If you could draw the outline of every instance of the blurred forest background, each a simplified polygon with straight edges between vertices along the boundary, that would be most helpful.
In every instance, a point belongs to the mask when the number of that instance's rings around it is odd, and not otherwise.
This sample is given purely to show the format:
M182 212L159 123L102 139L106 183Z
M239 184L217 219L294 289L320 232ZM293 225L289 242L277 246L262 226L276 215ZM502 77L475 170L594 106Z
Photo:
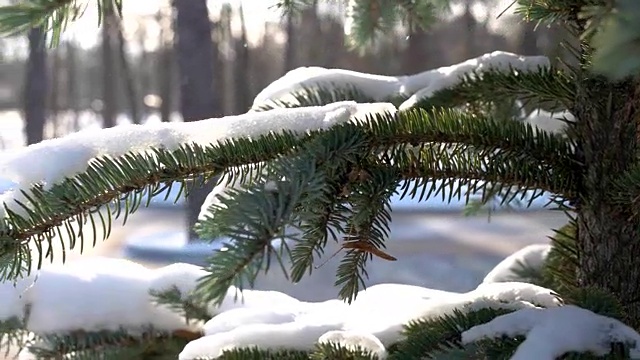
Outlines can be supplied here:
M26 35L0 39L0 129L6 129L11 123L25 128L21 138L2 136L1 148L21 146L93 126L107 127L130 122L191 120L246 112L257 92L289 70L301 66L335 67L388 75L409 74L459 62L494 50L504 50L526 55L545 54L554 58L561 50L558 45L562 30L540 26L534 31L535 23L522 23L518 17L508 12L496 19L509 3L492 0L451 0L451 11L437 20L429 30L411 32L399 26L395 33L387 34L363 55L344 47L344 17L347 1L318 1L294 16L279 18L277 11L251 1L194 0L150 1L143 11L129 11L126 6L135 1L125 1L124 19L114 15L108 16L101 27L94 22L72 31L57 48L48 48L39 28ZM257 25L256 12L273 12Z

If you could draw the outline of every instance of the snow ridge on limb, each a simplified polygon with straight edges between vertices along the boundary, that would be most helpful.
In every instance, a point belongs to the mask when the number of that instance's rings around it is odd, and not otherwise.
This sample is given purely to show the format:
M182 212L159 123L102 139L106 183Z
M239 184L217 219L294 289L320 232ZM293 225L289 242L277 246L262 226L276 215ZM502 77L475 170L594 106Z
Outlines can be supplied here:
M588 310L572 305L566 305L561 307L544 309L534 308L520 310L507 314L499 316L487 323L474 327L462 333L462 344L469 344L484 339L498 339L504 336L512 337L521 336L526 336L525 340L519 345L511 360L553 360L570 352L577 352L581 353L590 352L598 356L603 356L610 353L612 343L622 343L629 347L631 359L640 359L640 334L628 326L615 319L596 314Z
M422 72L417 74L397 76L385 76L340 69L329 69L318 67L303 67L292 70L266 87L255 97L253 107L254 109L269 101L284 100L290 98L291 94L306 88L321 87L340 89L353 88L377 101L386 101L399 96L409 98L399 106L399 110L406 110L416 105L420 100L431 97L437 92L454 86L462 82L466 76L491 70L507 72L517 71L524 72L533 72L550 66L548 58L541 56L522 56L506 52L496 51L456 64Z

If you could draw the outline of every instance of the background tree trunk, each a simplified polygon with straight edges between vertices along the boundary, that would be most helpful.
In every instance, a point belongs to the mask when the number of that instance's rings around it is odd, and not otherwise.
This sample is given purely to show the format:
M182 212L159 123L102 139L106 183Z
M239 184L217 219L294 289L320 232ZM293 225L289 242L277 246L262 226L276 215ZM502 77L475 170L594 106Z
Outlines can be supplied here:
M171 119L171 114L174 108L174 88L175 84L174 80L175 72L175 53L172 42L174 41L171 26L171 22L168 18L168 14L158 13L157 17L158 21L161 25L160 30L161 47L158 51L156 69L156 74L158 74L158 90L161 101L160 106L160 117L162 122L169 122Z
M48 76L46 64L46 55L45 34L41 28L33 28L28 32L29 50L29 54L24 89L24 113L27 144L33 144L43 140L44 130L46 119L48 85Z
M50 56L49 83L49 87L47 94L49 98L48 102L49 124L52 129L52 136L56 138L62 135L61 131L64 131L62 125L64 124L59 124L59 115L61 108L61 104L63 91L61 75L62 75L64 70L62 66L61 52L59 47L51 51Z
M475 39L475 35L477 24L476 20L472 13L471 8L472 4L469 0L465 4L465 10L461 18L463 29L463 34L464 53L462 57L463 60L469 59L479 55L476 48Z
M71 41L66 41L66 57L67 79L66 78L67 86L67 110L72 111L73 123L72 127L73 131L79 131L79 126L78 122L79 116L78 112L81 110L80 98L78 88L78 74L79 68L77 64L77 52L76 45Z
M180 108L184 121L195 121L220 115L216 84L214 73L214 46L212 38L212 27L209 19L206 0L174 0L174 6L177 11L176 24L176 53L180 76ZM197 220L202 202L212 188L211 183L201 188L195 187L187 199L187 214L190 239L198 239L192 227Z
M425 70L425 62L429 61L429 58L426 46L427 40L429 36L423 29L415 29L409 34L407 47L404 52L402 62L402 72L405 74L412 74Z
M295 65L296 44L295 31L295 25L294 16L293 12L288 12L286 20L286 39L284 57L284 69L283 74L293 69Z
M109 2L105 2L107 12L103 20L102 29L102 79L103 83L102 102L102 106L103 128L109 128L116 125L117 111L118 108L116 91L117 87L117 73L114 50L114 43L117 36L117 27L114 23L112 14L114 10L110 8Z
M533 22L523 22L521 26L518 44L518 52L520 55L531 56L540 55L538 48L538 38L535 29L536 24Z
M116 35L118 54L122 79L125 86L126 97L129 102L129 114L131 117L131 122L134 124L140 124L142 119L140 107L140 97L139 92L136 87L136 74L132 71L131 66L128 60L126 50L126 44L120 19L112 12L111 18L117 31L117 37Z
M235 42L235 51L234 78L236 94L235 97L236 106L235 113L240 114L247 112L251 105L250 101L251 83L249 76L250 62L250 55L247 37L247 31L244 14L244 10L242 4L239 5L239 15L241 23L241 35L239 40Z
M582 286L591 286L604 289L614 294L624 307L629 325L637 329L640 325L640 221L632 219L630 209L612 204L608 195L611 190L612 181L631 166L636 160L638 145L636 140L637 124L640 114L640 88L636 89L632 82L614 84L597 79L590 79L580 84L577 105L571 112L576 115L579 135L578 152L584 154L584 161L586 169L584 181L581 185L584 202L578 204L578 243L580 264L578 278Z

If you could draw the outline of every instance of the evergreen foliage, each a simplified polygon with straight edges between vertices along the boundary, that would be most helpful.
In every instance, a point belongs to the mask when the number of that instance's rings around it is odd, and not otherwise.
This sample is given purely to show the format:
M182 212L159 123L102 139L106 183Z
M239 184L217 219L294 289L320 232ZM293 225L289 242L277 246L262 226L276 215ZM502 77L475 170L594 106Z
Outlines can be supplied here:
M640 6L630 0L517 0L518 12L531 21L564 23L582 40L582 49L576 52L584 68L563 70L551 68L529 73L491 71L468 76L460 83L416 104L415 108L300 135L284 131L250 139L239 139L205 147L184 146L174 151L156 149L151 153L96 159L88 170L48 188L37 184L23 194L32 207L22 203L26 216L6 208L6 216L0 223L0 279L8 281L42 266L44 261L58 255L49 250L55 235L66 230L69 249L97 242L71 230L73 224L109 230L113 219L124 218L177 181L187 194L193 178L225 178L235 185L196 227L201 236L212 238L222 235L229 237L228 251L214 253L196 294L181 294L177 288L154 294L158 303L170 306L190 321L208 320L205 304L221 302L231 284L241 289L252 286L258 272L268 270L274 260L294 282L311 272L328 241L339 242L344 253L335 278L340 298L351 302L364 285L367 263L373 260L394 261L384 248L390 221L389 200L400 183L403 196L422 200L434 196L469 199L470 194L461 192L462 185L483 193L482 203L497 195L506 203L523 198L528 190L551 192L558 207L573 219L555 234L551 253L542 269L521 269L521 279L555 289L565 302L626 321L626 307L604 288L584 287L579 276L580 263L579 226L575 213L583 199L587 167L579 133L570 125L563 134L552 134L510 119L510 113L523 104L555 110L578 110L584 101L585 67L592 61L595 69L619 77L636 72L640 63L636 48L628 45L638 37L638 28L630 25L640 18ZM185 344L203 334L185 331L164 333L151 329L134 335L127 331L79 332L33 336L24 333L29 314L0 324L5 341L19 342L43 359L173 359ZM463 346L462 332L513 310L483 309L412 321L405 326L403 339L388 349L390 359L455 359L468 358L509 359L523 337L486 340ZM427 23L439 6L435 1L398 1L354 0L352 37L361 46L402 19L413 25ZM45 24L51 28L54 43L67 22L76 19L81 10L75 1L32 0L0 8L0 32L7 34ZM376 359L362 349L350 349L332 344L320 344L311 352L284 349L264 350L253 348L228 350L222 359ZM263 104L253 110L326 104L342 100L370 101L355 89L327 88L309 88L293 95L294 100ZM629 217L638 217L639 166L635 165L618 176L610 195L614 205L630 208ZM616 350L607 358L626 358L626 347L611 344ZM281 8L291 12L304 1L281 1ZM592 359L591 354L565 354L564 359ZM99 2L120 9L121 1ZM277 246L271 241L277 238L291 240ZM31 258L29 247L35 244L37 259Z

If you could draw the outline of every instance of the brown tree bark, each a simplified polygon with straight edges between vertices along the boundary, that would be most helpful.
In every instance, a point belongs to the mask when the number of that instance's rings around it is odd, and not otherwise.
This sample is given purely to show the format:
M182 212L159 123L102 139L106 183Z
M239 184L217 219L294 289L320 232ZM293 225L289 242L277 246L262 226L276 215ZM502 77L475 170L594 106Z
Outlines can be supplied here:
M214 45L212 37L212 26L209 19L206 0L174 0L174 6L177 11L176 24L176 50L177 60L180 76L180 108L184 121L193 121L214 117L221 115L217 83L214 74ZM195 187L187 199L187 216L190 239L197 239L197 234L193 231L193 227L197 220L201 205L212 188L212 184L207 184L207 186Z
M579 94L573 111L578 121L578 151L583 155L585 180L580 184L583 200L577 205L578 243L580 264L578 278L581 285L605 289L614 294L623 306L627 316L627 323L637 329L640 325L640 222L632 217L630 209L613 204L607 194L611 191L612 181L636 162L638 148L636 131L640 117L640 88L632 81L613 83L598 78L586 80L579 84Z
M29 50L29 56L27 62L27 68L24 89L24 112L26 136L28 144L32 144L37 143L43 140L44 130L47 114L47 96L49 84L46 61L46 56L45 33L41 28L33 28L28 32Z

